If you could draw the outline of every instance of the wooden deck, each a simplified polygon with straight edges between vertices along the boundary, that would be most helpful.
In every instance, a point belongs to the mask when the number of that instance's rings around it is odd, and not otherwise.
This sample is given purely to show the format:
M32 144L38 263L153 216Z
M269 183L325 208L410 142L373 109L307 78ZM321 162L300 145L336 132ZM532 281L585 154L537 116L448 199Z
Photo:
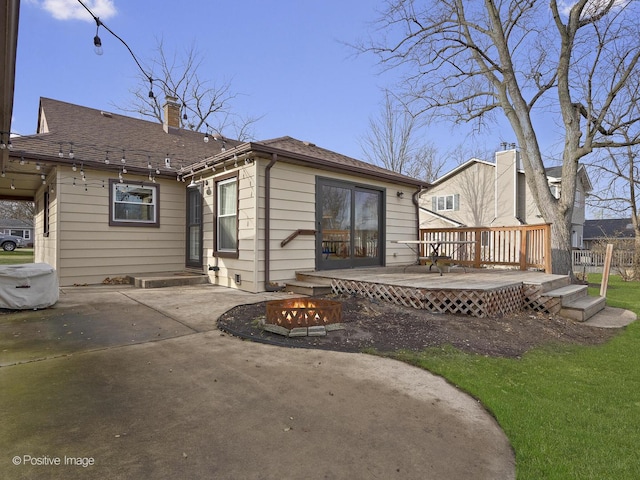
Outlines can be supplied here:
M429 272L428 266L411 265L404 267L382 267L306 272L298 272L297 278L331 286L332 292L351 294L441 313L465 314L480 317L501 315L524 309L554 313L560 308L557 299L545 296L545 292L570 284L569 277L533 271L490 269L473 270L469 269L453 269L441 277L437 270Z

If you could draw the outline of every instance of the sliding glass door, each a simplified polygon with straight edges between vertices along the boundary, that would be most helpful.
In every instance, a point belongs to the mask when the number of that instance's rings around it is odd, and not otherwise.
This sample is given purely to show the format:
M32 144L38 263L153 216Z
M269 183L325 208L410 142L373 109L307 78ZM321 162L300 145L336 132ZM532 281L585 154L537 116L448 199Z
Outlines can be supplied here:
M318 269L352 268L360 266L383 265L383 219L384 191L365 186L327 179L319 178L317 182L316 197L318 234L316 238L316 264Z

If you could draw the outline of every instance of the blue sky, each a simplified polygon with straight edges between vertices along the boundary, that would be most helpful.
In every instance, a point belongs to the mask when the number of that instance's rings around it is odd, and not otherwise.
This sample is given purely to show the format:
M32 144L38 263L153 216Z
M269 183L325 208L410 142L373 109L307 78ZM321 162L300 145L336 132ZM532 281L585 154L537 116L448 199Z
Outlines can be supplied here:
M276 1L244 0L184 0L180 2L140 0L86 0L87 4L105 24L126 41L141 61L152 58L158 39L162 39L167 52L180 54L194 44L203 57L201 73L213 82L230 81L232 90L240 94L234 101L234 111L244 116L263 116L254 129L258 140L288 135L357 158L363 158L359 140L367 131L369 118L378 114L383 97L382 88L393 85L397 79L394 72L383 73L373 56L356 56L346 44L367 37L383 3L372 0L280 0ZM95 23L76 0L23 0L21 5L12 132L32 134L36 130L38 99L42 96L117 113L124 113L116 108L132 100L131 89L137 85L139 70L124 46L101 27L100 33L105 54L98 56L94 52ZM438 146L443 151L465 141L463 133L452 132L448 124L433 125L425 134L434 145L446 138L448 142ZM480 141L490 151L497 147L502 138L481 137ZM511 141L512 134L507 130L505 141Z

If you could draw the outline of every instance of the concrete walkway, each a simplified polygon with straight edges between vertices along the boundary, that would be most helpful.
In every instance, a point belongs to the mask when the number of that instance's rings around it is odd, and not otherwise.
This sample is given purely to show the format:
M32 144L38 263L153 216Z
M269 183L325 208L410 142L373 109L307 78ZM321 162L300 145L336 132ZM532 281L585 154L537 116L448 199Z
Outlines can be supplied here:
M63 288L59 303L52 309L0 315L0 409L3 419L0 428L0 470L3 479L36 478L63 479L178 479L515 479L514 455L504 433L479 403L432 374L396 361L360 354L281 348L234 339L216 330L216 317L235 305L272 299L285 294L255 295L208 285L144 290L121 286Z

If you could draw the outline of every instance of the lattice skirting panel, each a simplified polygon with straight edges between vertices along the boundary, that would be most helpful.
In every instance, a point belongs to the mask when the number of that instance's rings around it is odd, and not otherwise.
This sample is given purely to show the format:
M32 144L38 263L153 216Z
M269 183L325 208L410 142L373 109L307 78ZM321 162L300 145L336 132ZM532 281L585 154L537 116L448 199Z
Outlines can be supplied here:
M532 285L524 285L523 290L524 308L536 312L549 313L554 314L559 313L562 306L560 298L556 297L545 296L543 290L540 286Z
M331 284L333 293L338 294L347 294L389 302L418 309L424 309L432 312L454 314L464 314L479 317L493 316L505 314L523 309L523 302L522 285L515 285L488 290L433 290L389 285L349 280L333 279Z

